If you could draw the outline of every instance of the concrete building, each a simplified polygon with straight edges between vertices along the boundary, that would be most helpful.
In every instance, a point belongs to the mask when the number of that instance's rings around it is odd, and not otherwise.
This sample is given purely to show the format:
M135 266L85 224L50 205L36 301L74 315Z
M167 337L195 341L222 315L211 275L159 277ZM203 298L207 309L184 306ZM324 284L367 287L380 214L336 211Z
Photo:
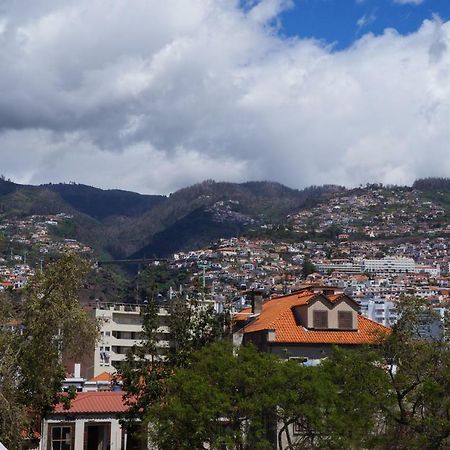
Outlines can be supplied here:
M331 261L321 262L314 262L314 267L315 265L317 271L323 274L335 271L350 274L359 274L363 272L363 267L361 261L352 261L344 259L335 259Z
M119 366L126 358L127 351L132 348L135 344L139 345L143 338L142 313L143 306L135 304L119 304L99 304L93 309L92 313L95 318L100 320L100 337L93 352L82 366L83 376L89 379L97 376L104 372L113 374ZM169 315L167 309L160 307L158 312L161 324L158 330L159 344L162 358L170 344L170 339L169 328L165 322Z
M414 273L416 270L416 265L415 261L411 258L399 258L388 257L380 259L363 259L363 271L371 273Z
M416 267L416 272L419 273L426 273L430 275L435 277L440 275L441 273L441 269L439 264L435 266L431 265L421 265L417 264Z
M385 326L391 327L397 320L397 316L395 304L394 302L384 298L376 297L365 297L356 301L360 306L361 314L370 319Z

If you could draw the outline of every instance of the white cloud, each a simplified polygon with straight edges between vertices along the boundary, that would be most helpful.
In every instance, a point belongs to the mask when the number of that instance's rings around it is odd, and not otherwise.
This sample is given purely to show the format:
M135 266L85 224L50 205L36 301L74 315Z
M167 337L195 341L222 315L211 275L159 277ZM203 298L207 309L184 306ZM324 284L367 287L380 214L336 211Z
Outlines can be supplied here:
M435 19L424 22L420 29L406 37L387 29L382 36L365 35L348 49L336 53L315 40L281 39L276 32L278 14L291 3L281 0L250 1L247 12L230 0L134 0L132 9L129 3L109 0L36 0L25 10L12 0L0 9L2 28L0 35L0 155L4 174L21 182L35 182L72 180L105 187L118 187L145 192L166 192L206 178L236 181L270 178L294 187L325 183L357 184L367 181L409 183L421 175L449 175L450 105L449 56L450 24Z
M261 0L258 4L258 2L249 10L248 17L258 23L264 24L272 20L277 17L280 13L293 6L292 0Z
M376 19L376 17L374 13L370 13L372 14L365 14L361 17L358 19L356 23L359 29L361 29L369 25L375 21Z
M410 4L418 5L423 3L425 1L423 0L394 0L394 3L401 4L401 5Z

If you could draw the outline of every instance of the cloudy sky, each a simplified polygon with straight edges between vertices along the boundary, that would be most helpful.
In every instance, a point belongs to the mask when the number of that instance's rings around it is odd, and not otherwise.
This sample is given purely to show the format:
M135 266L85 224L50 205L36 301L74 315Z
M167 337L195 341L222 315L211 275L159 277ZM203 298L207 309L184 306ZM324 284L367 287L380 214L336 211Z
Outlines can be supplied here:
M352 185L369 182L409 184L419 176L450 176L450 0L23 0L0 0L0 172L17 182L37 184L45 182L74 181L106 188L121 188L146 193L166 193L208 178L233 181L274 180L296 188L325 183Z

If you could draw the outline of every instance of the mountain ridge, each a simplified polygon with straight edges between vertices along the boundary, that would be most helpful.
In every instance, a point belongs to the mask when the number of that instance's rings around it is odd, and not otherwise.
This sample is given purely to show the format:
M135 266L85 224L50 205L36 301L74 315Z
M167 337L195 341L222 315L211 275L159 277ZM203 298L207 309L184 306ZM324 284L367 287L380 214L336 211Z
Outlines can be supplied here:
M321 200L325 194L344 188L334 186L312 187L301 190L293 189L276 182L256 181L241 183L217 182L209 180L181 189L167 196L141 194L117 189L106 190L82 184L68 183L35 185L22 185L8 180L0 179L0 212L6 217L10 215L18 216L54 214L62 212L73 216L71 228L58 230L60 237L75 238L90 245L100 254L107 258L128 257L149 252L156 255L166 255L168 250L175 251L191 245L203 245L223 234L227 236L245 229L251 224L267 220L280 221L290 212Z
M168 195L149 195L116 189L102 189L82 184L69 183L34 185L23 185L0 178L0 214L5 217L65 213L72 217L70 226L63 226L55 230L59 237L74 238L93 247L101 258L120 258L150 256L161 257L179 251L206 245L220 237L229 237L254 229L265 223L278 224L282 226L288 215L299 210L312 207L340 193L352 192L352 190L336 185L312 186L301 190L293 189L276 182L266 181L252 181L241 183L219 182L209 180L186 187ZM444 205L449 205L449 178L427 178L416 181L414 187L402 187L410 190L415 189ZM353 189L370 189L371 184L367 186Z

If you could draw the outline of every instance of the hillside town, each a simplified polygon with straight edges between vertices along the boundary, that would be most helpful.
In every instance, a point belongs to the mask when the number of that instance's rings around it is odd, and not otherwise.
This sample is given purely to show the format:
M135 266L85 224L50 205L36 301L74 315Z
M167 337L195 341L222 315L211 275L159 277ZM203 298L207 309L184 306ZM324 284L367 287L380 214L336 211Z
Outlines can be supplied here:
M436 203L425 198L416 190L376 185L334 194L324 203L287 216L281 231L290 232L288 241L276 236L281 225L267 223L256 225L263 234L270 230L272 238L242 237L223 238L205 248L175 253L164 262L173 272L181 270L189 272L190 282L184 286L173 286L169 292L159 292L163 297L172 298L178 291L191 295L201 285L203 295L222 305L227 305L237 312L247 305L245 292L256 289L262 290L266 298L294 292L306 284L328 285L338 287L358 301L363 314L380 323L388 326L395 323L394 303L402 295L421 297L437 307L450 300L450 228L448 210ZM0 289L22 289L36 270L40 270L44 261L71 250L95 259L93 248L70 237L64 237L60 229L71 230L72 215L60 213L51 215L20 218L2 217L0 225L1 243ZM236 201L214 203L215 214L223 220L224 216L235 216L231 209L240 203ZM244 220L239 214L236 220Z
M416 334L426 342L445 342L447 334L446 312L450 303L450 232L448 209L410 189L374 187L331 194L326 202L289 214L282 223L252 219L235 211L240 206L238 201L216 202L211 209L217 222L232 221L249 226L249 232L240 237L223 237L202 248L179 251L166 258L140 258L138 274L132 274L133 295L114 300L105 295L98 299L92 291L88 300L81 302L84 312L98 324L95 343L85 348L81 359L64 359L65 376L61 385L63 395L77 394L68 408L59 402L43 417L33 436L26 439L26 448L35 450L96 448L120 450L139 450L142 444L136 432L121 421L133 403L126 399L127 382L124 376L132 352L145 347L149 337L144 318L149 305L155 305L155 328L151 347L153 364L168 364L177 338L173 333L173 306L178 300L190 311L185 317L194 316L202 311L211 311L214 317L230 317L228 338L237 350L252 344L259 352L272 354L285 361L294 361L302 367L320 367L325 360L332 358L336 347L347 349L378 345L379 336L388 336L401 317L398 307L403 298L423 300L429 308L423 314ZM63 213L23 217L0 216L1 247L0 290L19 297L30 280L58 259L77 254L89 262L92 276L100 280L116 261L100 261L95 249L73 238L73 216ZM293 439L301 443L303 425L297 421L285 426L279 421L274 424L278 438L270 444L278 450L287 449ZM164 283L144 287L146 271L168 277ZM10 321L4 326L23 335L26 327L19 321ZM158 449L157 445L148 441L147 448Z
M81 243L72 237L68 238L58 235L59 228L71 222L73 216L63 213L44 215L33 215L25 217L5 216L0 214L0 291L7 289L20 289L26 286L29 278L33 276L36 270L42 270L44 263L66 252L75 252L89 256L93 253L91 247Z

